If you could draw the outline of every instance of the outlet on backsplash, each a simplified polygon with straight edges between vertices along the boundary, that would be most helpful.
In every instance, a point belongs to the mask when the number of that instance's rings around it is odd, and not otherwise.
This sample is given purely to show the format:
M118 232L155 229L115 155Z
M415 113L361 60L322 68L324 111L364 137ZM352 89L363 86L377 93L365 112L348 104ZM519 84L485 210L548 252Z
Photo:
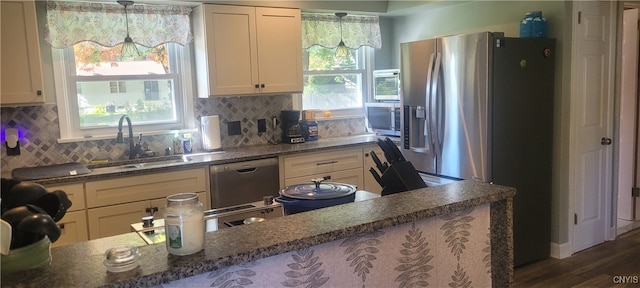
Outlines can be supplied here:
M228 131L228 135L230 136L235 135L241 135L242 128L241 127L241 122L239 121L229 121L227 124Z
M266 119L258 119L258 133L262 133L266 132Z

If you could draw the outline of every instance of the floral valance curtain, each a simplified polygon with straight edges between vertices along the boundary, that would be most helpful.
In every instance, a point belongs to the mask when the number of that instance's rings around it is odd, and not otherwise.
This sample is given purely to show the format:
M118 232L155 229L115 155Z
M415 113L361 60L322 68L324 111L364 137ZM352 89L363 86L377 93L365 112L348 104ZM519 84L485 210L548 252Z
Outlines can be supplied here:
M340 18L333 14L318 14L304 13L302 16L302 45L305 49L315 45L319 45L328 48L335 48L339 43L341 38L340 29ZM381 48L381 36L378 16L347 15L342 18L342 38L346 46L351 49L356 49L362 46L369 46L375 48Z
M127 34L126 28L124 6L117 4L108 4L88 2L75 2L47 1L47 19L45 27L45 40L56 48L62 48L69 47L79 42L86 41L92 41L104 46L112 47L121 44ZM191 8L183 6L145 5L134 4L127 7L129 34L135 43L148 47L153 47L165 43L172 42L184 45L192 41L193 37L191 32L190 23Z

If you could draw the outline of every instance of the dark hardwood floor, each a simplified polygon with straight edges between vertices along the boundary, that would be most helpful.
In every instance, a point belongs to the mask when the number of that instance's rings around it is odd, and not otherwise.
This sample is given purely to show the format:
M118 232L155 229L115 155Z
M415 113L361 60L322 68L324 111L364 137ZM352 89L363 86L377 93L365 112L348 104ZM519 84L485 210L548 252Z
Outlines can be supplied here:
M619 236L616 240L607 242L584 250L564 259L551 258L515 268L515 287L543 287L547 288L554 287L640 287L640 229L636 229ZM619 284L614 282L623 280L622 276L630 276L625 279L633 284Z

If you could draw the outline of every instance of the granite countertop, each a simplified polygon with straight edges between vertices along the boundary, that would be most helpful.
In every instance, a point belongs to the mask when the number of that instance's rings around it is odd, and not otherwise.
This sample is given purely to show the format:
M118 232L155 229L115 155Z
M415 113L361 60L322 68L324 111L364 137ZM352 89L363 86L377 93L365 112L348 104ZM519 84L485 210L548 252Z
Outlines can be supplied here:
M136 287L151 286L283 253L396 225L452 212L468 207L510 199L515 195L515 189L471 180L467 180L450 184L420 189L368 200L330 207L268 220L257 224L237 226L207 233L204 250L192 255L184 256L175 256L168 253L164 243L143 246L139 247L142 254L140 266L134 270L118 273L108 273L102 263L105 245L104 238L71 245L52 248L52 264L46 267L2 275L2 285L10 287L16 286L33 287ZM507 232L510 227L496 227Z
M126 161L113 162L105 164L87 165L90 169L116 166L126 164L142 163L147 161L181 159L186 158L188 161L172 163L165 166L155 166L148 168L136 168L115 170L103 169L99 169L88 174L33 180L28 180L43 185L51 185L86 181L90 180L105 179L131 175L179 170L221 164L244 161L268 158L307 152L316 152L339 148L360 147L364 145L368 145L375 144L377 140L385 137L372 134L364 134L346 137L324 138L310 142L294 144L261 145L240 147L234 148L226 148L222 151L168 156L154 157L153 160L144 158ZM11 176L3 175L6 179Z

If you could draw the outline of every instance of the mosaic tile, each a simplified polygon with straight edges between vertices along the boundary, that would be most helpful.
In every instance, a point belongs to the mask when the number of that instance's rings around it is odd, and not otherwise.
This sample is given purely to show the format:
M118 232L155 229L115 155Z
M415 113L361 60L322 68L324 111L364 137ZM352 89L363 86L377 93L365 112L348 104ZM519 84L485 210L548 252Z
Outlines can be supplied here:
M39 106L11 107L1 107L0 114L2 131L7 128L13 127L26 134L21 138L21 156L6 156L6 147L2 144L0 162L3 175L8 175L14 168L48 165L69 162L87 163L96 158L102 150L111 161L127 159L128 145L109 140L100 140L69 143L57 143L60 137L58 109L56 104L46 104ZM259 145L268 145L275 142L281 138L281 131L278 126L274 131L270 124L273 117L279 118L280 110L292 110L292 95L284 95L258 96L199 98L194 101L194 114L196 127L200 127L200 117L219 114L221 126L221 143L223 148ZM319 137L335 137L362 134L366 133L364 117L360 119L346 119L319 121ZM142 144L159 155L164 155L165 148L172 147L173 135L148 135L143 137ZM225 125L230 121L242 121L242 135L228 136ZM197 132L191 134L194 151L202 151L201 134ZM257 133L257 119L267 119L267 133Z

